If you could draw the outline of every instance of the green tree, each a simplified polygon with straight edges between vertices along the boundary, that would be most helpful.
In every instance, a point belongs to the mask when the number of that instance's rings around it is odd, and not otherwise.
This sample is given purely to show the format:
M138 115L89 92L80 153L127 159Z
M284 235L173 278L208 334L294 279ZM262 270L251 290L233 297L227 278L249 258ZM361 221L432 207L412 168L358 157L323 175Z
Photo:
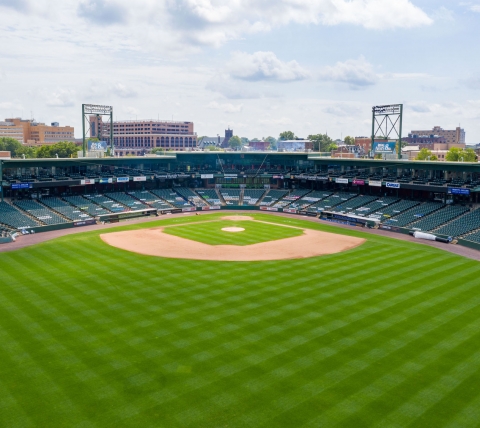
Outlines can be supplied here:
M463 161L466 162L476 162L478 159L478 157L473 149L469 148L467 148L463 150Z
M224 150L222 149L221 148L214 145L208 145L210 146L206 146L205 145L204 150L209 151L220 151Z
M36 152L36 157L39 158L48 158L52 157L51 152L51 146L45 145L41 145L43 146L37 147Z
M293 140L296 138L294 133L291 131L284 131L279 134L279 140Z
M255 137L249 141L256 142L263 141L261 140L256 137Z
M155 147L151 149L151 153L153 154L160 153L164 153L165 151L165 149L161 147Z
M432 154L432 152L426 148L422 148L417 155L415 159L418 160L430 160L434 161L439 159L438 158L436 155Z
M308 139L312 141L313 143L313 150L323 152L331 152L329 151L334 150L338 147L337 146L334 142L328 135L324 134L314 134L308 136Z
M250 140L249 139L245 137L241 137L242 145L246 145L248 144Z
M274 137L270 136L269 136L265 138L264 141L268 141L270 144L270 149L276 149L277 147L277 141Z
M355 138L350 136L346 136L344 139L345 144L348 145L355 145Z
M57 154L59 158L65 158L76 157L79 150L79 146L72 142L65 141L61 141L54 144L50 146L51 150L52 157L56 157Z
M233 136L229 139L228 143L231 149L232 148L233 150L237 150L241 148L242 146L242 140L237 136Z
M15 157L19 158L23 158L23 156L28 159L31 158L36 158L36 151L35 147L23 146L18 150L16 151L16 155Z
M12 157L17 157L17 153L23 146L19 141L13 138L9 137L4 137L0 138L0 150L5 151L10 151Z
M449 149L445 157L446 161L455 162L461 162L459 161L468 162L474 162L477 160L477 156L474 150L469 148L464 150L454 147L450 149Z

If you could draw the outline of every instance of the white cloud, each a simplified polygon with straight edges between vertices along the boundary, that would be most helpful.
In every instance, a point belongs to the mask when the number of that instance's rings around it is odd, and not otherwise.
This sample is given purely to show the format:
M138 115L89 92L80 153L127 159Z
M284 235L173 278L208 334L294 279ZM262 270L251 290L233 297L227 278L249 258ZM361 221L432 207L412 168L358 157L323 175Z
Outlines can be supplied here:
M470 8L471 11L480 13L480 5L472 5Z
M247 87L247 83L236 82L227 75L221 73L212 77L207 83L205 87L206 89L220 94L229 99L257 99L262 97L262 94L258 91L254 89Z
M278 125L290 125L293 123L291 119L287 117L283 117L279 118L267 118L261 119L257 122L263 125L269 125L267 126Z
M243 105L244 104L234 105L230 103L219 103L215 101L212 101L206 106L211 109L215 109L223 111L227 113L235 113L239 112L243 110Z
M286 82L287 81L303 80L309 77L309 73L294 60L287 62L280 61L273 52L258 51L252 54L241 52L233 52L231 60L227 63L226 70L233 78L250 81L273 80Z
M75 105L76 94L74 90L61 89L57 91L47 95L46 100L46 105L53 107L70 107Z
M138 95L136 91L122 83L115 83L111 89L111 92L118 96L122 98L130 98L135 97Z
M320 74L321 80L338 82L346 84L352 89L359 89L377 84L378 76L374 73L372 65L363 57L361 57L357 60L348 60L344 62L338 62L333 66L325 67Z

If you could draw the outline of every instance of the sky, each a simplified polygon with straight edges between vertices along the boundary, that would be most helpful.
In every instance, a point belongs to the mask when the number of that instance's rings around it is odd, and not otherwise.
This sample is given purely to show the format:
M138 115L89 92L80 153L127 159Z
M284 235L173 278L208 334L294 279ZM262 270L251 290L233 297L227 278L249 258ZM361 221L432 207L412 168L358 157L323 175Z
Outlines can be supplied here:
M76 137L81 139L81 103L113 105L114 120L139 119L163 119L194 122L197 135L217 136L229 127L239 136L251 138L276 137L283 131L290 130L300 137L326 132L334 139L347 136L368 136L371 132L371 108L376 105L404 103L404 136L413 129L430 129L437 125L450 130L459 125L465 129L467 143L480 143L480 1L432 0L206 0L0 0L0 119L14 116L74 126Z

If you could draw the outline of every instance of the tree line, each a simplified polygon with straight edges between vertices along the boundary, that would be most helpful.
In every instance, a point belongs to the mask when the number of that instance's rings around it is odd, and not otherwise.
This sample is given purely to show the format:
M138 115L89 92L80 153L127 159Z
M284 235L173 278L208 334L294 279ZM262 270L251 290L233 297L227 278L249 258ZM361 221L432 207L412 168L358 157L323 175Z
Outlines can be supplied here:
M66 141L59 142L49 145L43 145L36 147L25 146L15 139L10 137L2 137L0 140L0 151L9 151L12 158L66 158L77 157L77 152L81 149L75 143Z

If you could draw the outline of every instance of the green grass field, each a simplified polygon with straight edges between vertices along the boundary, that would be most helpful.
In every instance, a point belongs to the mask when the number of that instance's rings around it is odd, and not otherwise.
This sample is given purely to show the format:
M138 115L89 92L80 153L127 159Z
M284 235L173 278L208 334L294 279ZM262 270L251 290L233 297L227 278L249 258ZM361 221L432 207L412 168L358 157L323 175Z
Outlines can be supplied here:
M303 230L253 221L240 221L218 220L204 223L189 224L182 226L166 227L163 232L180 237L190 239L211 245L237 245L242 246L303 235ZM240 227L246 229L242 232L228 233L221 230L227 227Z
M366 244L344 253L314 258L271 262L213 262L167 259L132 254L103 244L97 231L71 235L17 251L0 254L0 427L249 427L479 427L480 416L480 263L433 248L295 219L258 214L256 218L284 224L367 237ZM169 224L195 223L217 216L175 217L149 224L122 226L122 230Z

